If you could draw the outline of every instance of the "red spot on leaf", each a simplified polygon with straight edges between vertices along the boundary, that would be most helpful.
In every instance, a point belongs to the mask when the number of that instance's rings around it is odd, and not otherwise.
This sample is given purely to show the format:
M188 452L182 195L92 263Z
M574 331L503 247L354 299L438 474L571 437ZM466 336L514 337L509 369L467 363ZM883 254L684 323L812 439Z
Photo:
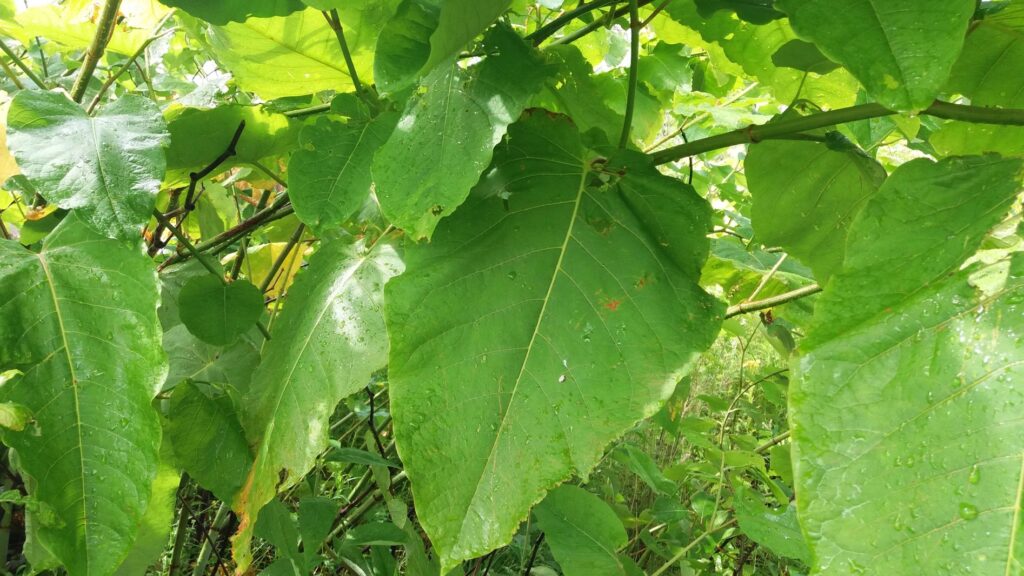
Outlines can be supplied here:
M617 299L611 299L606 301L603 306L610 311L615 312L621 303L621 301Z

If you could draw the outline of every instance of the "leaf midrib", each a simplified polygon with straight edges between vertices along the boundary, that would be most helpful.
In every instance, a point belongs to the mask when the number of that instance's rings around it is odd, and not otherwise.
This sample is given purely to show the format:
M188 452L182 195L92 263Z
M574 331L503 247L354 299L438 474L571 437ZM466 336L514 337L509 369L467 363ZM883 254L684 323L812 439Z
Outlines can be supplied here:
M74 426L77 434L82 498L82 511L81 524L83 532L83 537L88 546L89 540L89 524L85 501L86 497L84 450L81 423L81 415L78 382L64 321L52 275L43 253L37 255L44 274L53 305L61 336L63 349L71 379L71 387L74 400L75 416ZM85 567L85 573L89 574L89 555L87 550L84 555Z
M505 426L509 419L508 414L512 407L518 390L545 317L547 306L550 300L560 272L562 272L562 264L577 221L578 212L584 196L586 178L589 172L581 163L581 174L573 209L552 275L532 332L519 372L513 385L505 412L502 416L487 458L484 463L472 495L468 501L462 515L463 519L458 537L460 541L466 529L466 522L469 517L468 511L477 499L484 475L493 460Z

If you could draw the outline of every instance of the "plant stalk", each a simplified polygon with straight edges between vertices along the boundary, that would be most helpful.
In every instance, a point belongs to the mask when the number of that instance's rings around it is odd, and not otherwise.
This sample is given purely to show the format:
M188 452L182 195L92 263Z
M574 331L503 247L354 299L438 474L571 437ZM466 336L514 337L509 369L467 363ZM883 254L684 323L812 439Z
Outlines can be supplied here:
M120 68L113 74L108 77L103 83L87 108L87 113L91 114L98 105L102 97L106 91L115 81L129 69L133 62L135 62L155 40L166 34L166 32L160 33L161 29L174 13L176 9L171 9L156 25L152 34Z
M88 49L78 76L71 90L71 97L76 103L81 103L99 60L102 56L112 35L121 0L106 0L99 18L96 33Z
M356 92L362 98L368 102L362 85L359 79L353 59L344 35L343 27L341 23L339 15L336 9L332 9L328 12L324 12L324 16L327 20L331 28L334 32L338 41L351 79Z
M870 103L819 113L797 118L755 125L664 149L651 155L655 164L663 164L707 152L741 144L756 143L764 140L788 137L798 133L846 123L892 115L898 113L875 103ZM991 108L937 101L920 114L946 119L974 123L1024 126L1024 109Z
M630 63L628 79L626 106L622 130L619 141L619 149L625 149L629 142L631 126L634 114L638 76L639 41L640 31L640 24L637 0L629 0L630 20Z
M598 18L593 21L582 28L570 34L551 42L551 45L569 44L589 34L598 29L610 24L615 19L625 15L629 12L631 7L627 6L615 10L608 14L607 18ZM638 0L637 5L641 7L651 3L653 0Z
M737 520L733 518L715 527L708 529L688 544L658 569L649 576L659 576L675 564L681 559L695 546L707 537L716 532L732 526L736 524Z
M570 23L577 18L594 10L611 4L619 0L596 0L586 4L582 4L571 10L567 11L547 24L538 29L524 38L531 42L535 46L539 46L542 42L556 33L562 28Z
M275 277L294 248L299 242L305 229L304 224L300 224L289 239L286 245L275 260L259 288L261 293L266 293L273 284Z
M799 288L795 290L760 300L756 301L744 302L731 306L726 311L725 318L729 318L745 313L762 310L787 303L822 291L821 287L815 283Z
M218 541L212 539L208 536L204 541L197 558L192 572L192 576L204 576L206 567ZM217 510L209 532L220 532L230 519L230 507L227 503L222 503Z
M188 495L190 484L190 478L187 473L183 473L180 481L178 490L180 505L178 519L176 526L175 536L167 571L168 576L175 576L180 573L182 558L186 536L189 516L188 508Z
M0 39L0 48L25 75L38 87L43 90L47 90L47 87L43 81L24 63L2 39ZM20 82L12 74L12 80L17 84Z

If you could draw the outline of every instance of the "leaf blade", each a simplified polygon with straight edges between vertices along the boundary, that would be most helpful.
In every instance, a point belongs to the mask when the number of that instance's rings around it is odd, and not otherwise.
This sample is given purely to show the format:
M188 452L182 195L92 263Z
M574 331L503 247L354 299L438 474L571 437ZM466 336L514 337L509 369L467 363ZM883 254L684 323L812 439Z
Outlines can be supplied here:
M795 31L802 37L812 41L831 59L844 65L883 106L900 111L918 111L930 106L946 81L963 45L963 38L975 7L975 1L959 0L937 3L924 0L892 0L885 2L865 0L844 3L844 10L836 10L834 4L825 0L780 0L778 7L787 13Z
M150 497L150 485L157 468L160 439L159 418L150 403L166 372L156 312L158 293L155 268L137 248L104 238L71 214L46 238L41 253L32 254L11 241L0 241L0 258L4 263L0 289L7 301L0 330L0 366L21 367L26 374L0 389L1 401L14 401L31 409L41 434L4 432L4 442L18 451L23 471L33 479L35 497L55 510L62 523L36 526L38 538L73 574L111 575L128 552L137 533Z
M243 567L250 561L249 546L253 528L260 510L277 492L298 482L309 470L327 445L328 420L339 400L369 383L370 374L386 364L387 342L381 307L381 286L403 268L396 250L384 238L367 247L349 245L340 241L324 245L312 259L308 271L298 276L290 291L290 302L279 318L274 337L267 345L263 359L241 404L241 422L255 454L253 464L233 506L240 518L239 530L233 541L236 561Z
M8 117L8 143L23 173L46 199L65 209L77 209L81 218L97 230L116 238L135 238L153 210L166 165L163 147L167 142L166 129L159 111L151 101L139 96L126 96L103 108L98 116L90 118L82 108L62 95L54 92L22 91L12 101ZM75 142L77 146L69 147L68 142Z
M534 111L512 127L507 144L499 146L493 169L484 177L472 200L451 218L431 243L407 249L408 272L387 284L386 311L392 350L389 370L397 446L413 486L418 515L447 568L505 543L534 503L550 488L574 472L586 475L607 443L638 419L653 413L686 368L693 353L710 341L717 326L718 305L696 287L693 271L699 264L678 267L614 189L595 191L587 186L589 170L578 132L565 117ZM639 173L634 184L654 191L666 181L653 168L631 167ZM641 325L655 335L658 344L622 343L627 332ZM707 206L699 203L686 224L702 231L707 226ZM677 182L661 200L667 204L694 193ZM648 306L664 306L660 318L638 311ZM691 243L707 245L702 233L688 237ZM593 264L593 254L610 254ZM508 195L508 213L499 197ZM636 369L636 381L625 373ZM640 255L625 256L633 247ZM595 373L614 374L603 380ZM593 355L604 349L604 360Z

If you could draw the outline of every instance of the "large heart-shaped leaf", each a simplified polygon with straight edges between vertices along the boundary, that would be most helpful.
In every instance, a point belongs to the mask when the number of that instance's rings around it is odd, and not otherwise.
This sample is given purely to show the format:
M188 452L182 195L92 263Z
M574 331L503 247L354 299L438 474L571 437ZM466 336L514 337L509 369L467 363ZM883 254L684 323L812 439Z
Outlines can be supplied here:
M0 370L19 369L24 375L0 388L0 401L18 403L31 410L36 425L21 432L4 431L3 440L17 452L21 468L31 478L32 496L55 511L59 521L34 527L40 542L74 575L110 575L125 557L137 533L150 498L152 480L157 466L160 435L159 418L150 403L167 372L156 311L159 293L154 265L137 247L104 238L71 214L46 238L40 253L33 253L10 241L0 242Z
M1003 217L1018 193L1021 162L990 157L966 157L940 161L914 160L896 170L850 226L844 265L831 279L817 305L813 328L803 342L790 397L799 518L810 540L816 567L822 574L1018 574L1023 549L1019 536L1024 478L1024 432L1019 407L1024 400L1024 349L1020 336L1024 331L1024 258L1002 263L1006 286L992 294L982 295L969 282L974 268L961 269L961 263L976 250L987 231Z
M158 108L147 98L131 95L120 98L91 117L78 105L57 92L22 91L15 96L8 113L8 143L22 172L45 199L65 209L76 209L80 217L96 229L112 237L132 238L139 236L141 227L150 217L165 169L164 145L167 141L166 129Z
M255 461L234 506L240 518L239 532L234 541L235 557L240 566L247 566L252 529L260 509L280 491L294 485L310 470L319 454L326 449L330 416L341 399L368 384L372 372L386 365L388 345L382 310L383 284L404 268L393 246L383 238L368 246L347 244L340 241L323 246L311 259L308 271L298 276L289 291L288 304L276 322L273 339L266 345L263 359L242 402L241 421L255 453Z
M744 165L748 183L753 199L751 219L759 242L771 246L780 246L812 268L818 281L824 283L832 272L842 264L847 228L852 218L876 191L886 177L885 169L874 160L847 143L833 145L802 141L768 141L750 147Z
M426 77L422 86L423 92L411 98L393 134L375 156L373 171L382 210L389 219L416 239L429 238L440 219L450 214L462 203L490 160L493 148L503 136L508 125L516 120L533 95L540 90L549 70L542 59L509 29L499 27L488 37L487 47L499 53L466 70L453 60Z
M839 7L834 0L779 0L776 5L788 14L791 24L798 35L814 42L826 56L844 65L879 103L894 110L915 111L929 107L943 86L962 48L964 35L977 3L972 0L844 0Z
M719 305L696 284L708 248L709 206L689 186L659 174L641 155L603 173L602 161L584 150L578 131L566 117L531 110L496 149L495 161L468 203L441 225L431 243L407 248L407 272L386 286L393 412L399 453L411 480L419 518L447 568L509 542L519 523L548 489L575 473L587 475L607 444L639 420L654 413L685 372L696 353L709 345L718 329Z

